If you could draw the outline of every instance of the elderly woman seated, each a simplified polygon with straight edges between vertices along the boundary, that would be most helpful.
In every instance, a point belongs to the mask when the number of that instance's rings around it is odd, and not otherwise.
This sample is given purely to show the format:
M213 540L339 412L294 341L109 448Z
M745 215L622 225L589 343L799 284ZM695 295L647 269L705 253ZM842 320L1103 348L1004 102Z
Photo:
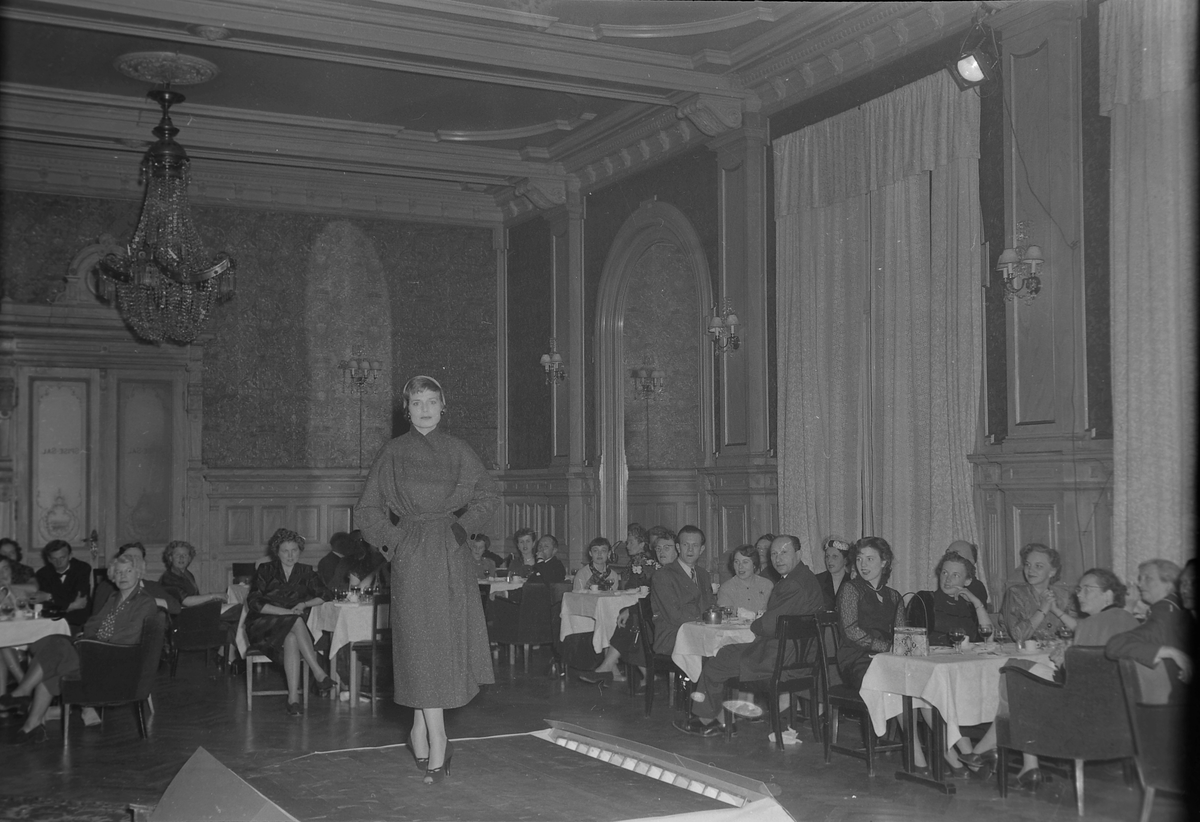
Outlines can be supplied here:
M29 705L28 717L18 734L19 741L41 742L47 738L44 719L53 697L59 694L61 676L79 672L79 658L72 640L60 635L41 638L30 647L30 665L21 682L12 693L0 696L0 704L14 706ZM108 570L117 590L117 595L109 598L100 610L85 622L82 637L122 645L136 645L141 639L144 621L156 613L156 603L139 583L145 571L145 559L135 552L127 552L114 559Z
M9 556L0 555L0 610L6 611L10 608L14 609L29 603L31 596L37 592L37 585L32 582L19 583L16 578L15 567L19 564ZM16 648L0 648L0 694L7 689L8 675L11 674L16 681L20 681L24 674Z
M1127 588L1111 570L1100 568L1091 568L1084 573L1074 591L1080 617L1071 621L1076 625L1074 644L1082 646L1104 646L1110 638L1137 627L1137 620L1125 609ZM966 764L986 778L996 764L996 736L994 727L990 727L984 736L975 746L973 754L960 757ZM1057 648L1051 655L1052 661L1059 667L1053 670L1042 664L1031 663L1027 660L1011 660L1006 664L1016 667L1027 667L1033 674L1060 679L1066 674L1061 667L1064 655L1062 648ZM1022 767L1018 775L1018 784L1026 788L1036 789L1044 779L1036 756L1023 753ZM1007 714L1007 698L1002 686L999 713Z
M225 595L219 593L201 594L195 577L189 569L191 562L195 559L196 549L188 541L177 540L167 543L163 553L163 561L165 569L158 582L179 600L183 607L194 607L212 601L225 601Z
M0 556L9 559L12 563L13 582L18 585L31 585L33 591L37 590L34 570L23 563L23 550L18 542L10 538L0 538Z
M287 713L292 716L302 715L302 708L299 698L301 659L316 677L318 694L325 695L334 685L322 666L313 647L313 639L303 618L308 608L332 599L334 595L311 566L298 562L305 543L304 538L290 529L278 528L269 540L268 552L272 560L257 566L246 603L247 612L245 628L250 646L266 654L273 662L283 662L288 692Z
M753 545L746 545L738 548L732 553L729 559L733 576L721 584L716 601L719 607L732 609L745 616L747 612L756 615L764 611L774 585L768 578L759 575L761 558Z

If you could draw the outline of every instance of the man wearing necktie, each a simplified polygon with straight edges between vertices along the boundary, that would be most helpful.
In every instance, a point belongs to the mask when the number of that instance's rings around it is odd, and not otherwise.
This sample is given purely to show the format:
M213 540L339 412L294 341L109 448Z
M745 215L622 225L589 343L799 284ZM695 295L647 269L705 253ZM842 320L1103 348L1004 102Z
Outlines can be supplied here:
M692 525L685 525L675 538L675 546L678 552L678 558L657 571L651 581L651 599L655 628L653 649L657 653L672 654L679 627L686 622L699 620L704 611L715 605L716 599L707 570L697 565L705 549L705 536L702 530Z

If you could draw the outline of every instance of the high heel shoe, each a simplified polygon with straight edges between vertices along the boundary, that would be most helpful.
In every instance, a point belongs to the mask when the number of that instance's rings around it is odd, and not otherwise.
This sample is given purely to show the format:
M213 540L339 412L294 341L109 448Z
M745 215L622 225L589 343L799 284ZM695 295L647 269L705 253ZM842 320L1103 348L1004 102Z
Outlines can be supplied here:
M994 749L981 753L959 753L959 760L965 765L974 770L976 770L983 766L985 762L995 763L997 759L997 751Z
M423 758L417 757L416 754L415 746L410 736L408 744L411 752L413 753L416 765L419 771L426 771L428 768L429 757L427 756Z
M453 746L448 740L443 765L438 768L426 768L424 784L436 784L441 782L445 777L449 775L451 762L453 753Z
M319 696L324 697L332 690L335 684L331 676L327 674L323 680L316 682L315 688Z
M1036 791L1045 781L1045 777L1040 768L1035 767L1018 775L1017 780L1019 786L1023 788Z

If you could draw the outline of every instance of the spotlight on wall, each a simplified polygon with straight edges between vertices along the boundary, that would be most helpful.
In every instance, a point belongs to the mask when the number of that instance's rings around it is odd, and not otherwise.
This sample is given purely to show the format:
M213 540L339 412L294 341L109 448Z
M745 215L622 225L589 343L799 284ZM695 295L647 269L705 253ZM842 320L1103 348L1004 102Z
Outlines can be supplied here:
M958 57L946 63L946 69L960 89L964 90L981 85L998 77L1000 63L992 30L977 21L965 37Z
M552 385L566 380L567 376L566 368L561 355L556 351L556 338L550 338L550 351L541 355L540 363L545 371L545 377L547 385Z

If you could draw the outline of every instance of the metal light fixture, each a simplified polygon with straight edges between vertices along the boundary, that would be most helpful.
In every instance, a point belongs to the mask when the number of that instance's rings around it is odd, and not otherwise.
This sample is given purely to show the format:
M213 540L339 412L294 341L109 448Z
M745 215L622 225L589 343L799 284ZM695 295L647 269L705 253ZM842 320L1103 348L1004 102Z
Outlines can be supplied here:
M190 178L190 160L185 150L173 139L178 132L169 116L170 107L184 101L184 95L172 90L170 85L204 82L217 74L216 65L187 55L151 52L125 55L117 60L117 68L130 77L163 84L163 88L153 90L146 95L159 104L163 116L153 132L157 139L143 158L140 176L146 187L141 216L123 255L109 254L98 263L98 292L106 302L115 302L124 320L139 338L154 342L191 343L207 324L212 306L233 296L235 263L224 251L209 257L191 220L187 191Z
M992 30L977 20L964 38L959 56L946 64L946 69L960 89L964 90L981 85L999 76L999 58Z
M1044 263L1042 252L1038 245L1027 245L1029 229L1033 226L1031 221L1021 221L1017 223L1016 241L1018 245L1014 248L1005 248L997 261L997 270L1002 274L1005 298L1009 300L1020 299L1026 303L1031 302L1040 291L1042 267Z
M634 381L636 395L641 399L647 400L656 395L661 395L665 389L665 373L658 368L644 367L633 371L631 375Z
M545 382L549 385L565 381L567 377L566 367L561 355L556 350L556 339L552 337L550 341L550 351L541 355L540 363L545 371Z
M740 345L740 337L735 333L740 320L727 300L722 310L714 306L713 312L708 321L708 333L712 335L714 347L717 353L726 353L731 350L737 350Z
M351 358L341 361L338 366L342 374L342 384L347 391L361 395L365 393L377 393L377 383L382 373L383 366L381 361L364 358L361 349L356 349Z

